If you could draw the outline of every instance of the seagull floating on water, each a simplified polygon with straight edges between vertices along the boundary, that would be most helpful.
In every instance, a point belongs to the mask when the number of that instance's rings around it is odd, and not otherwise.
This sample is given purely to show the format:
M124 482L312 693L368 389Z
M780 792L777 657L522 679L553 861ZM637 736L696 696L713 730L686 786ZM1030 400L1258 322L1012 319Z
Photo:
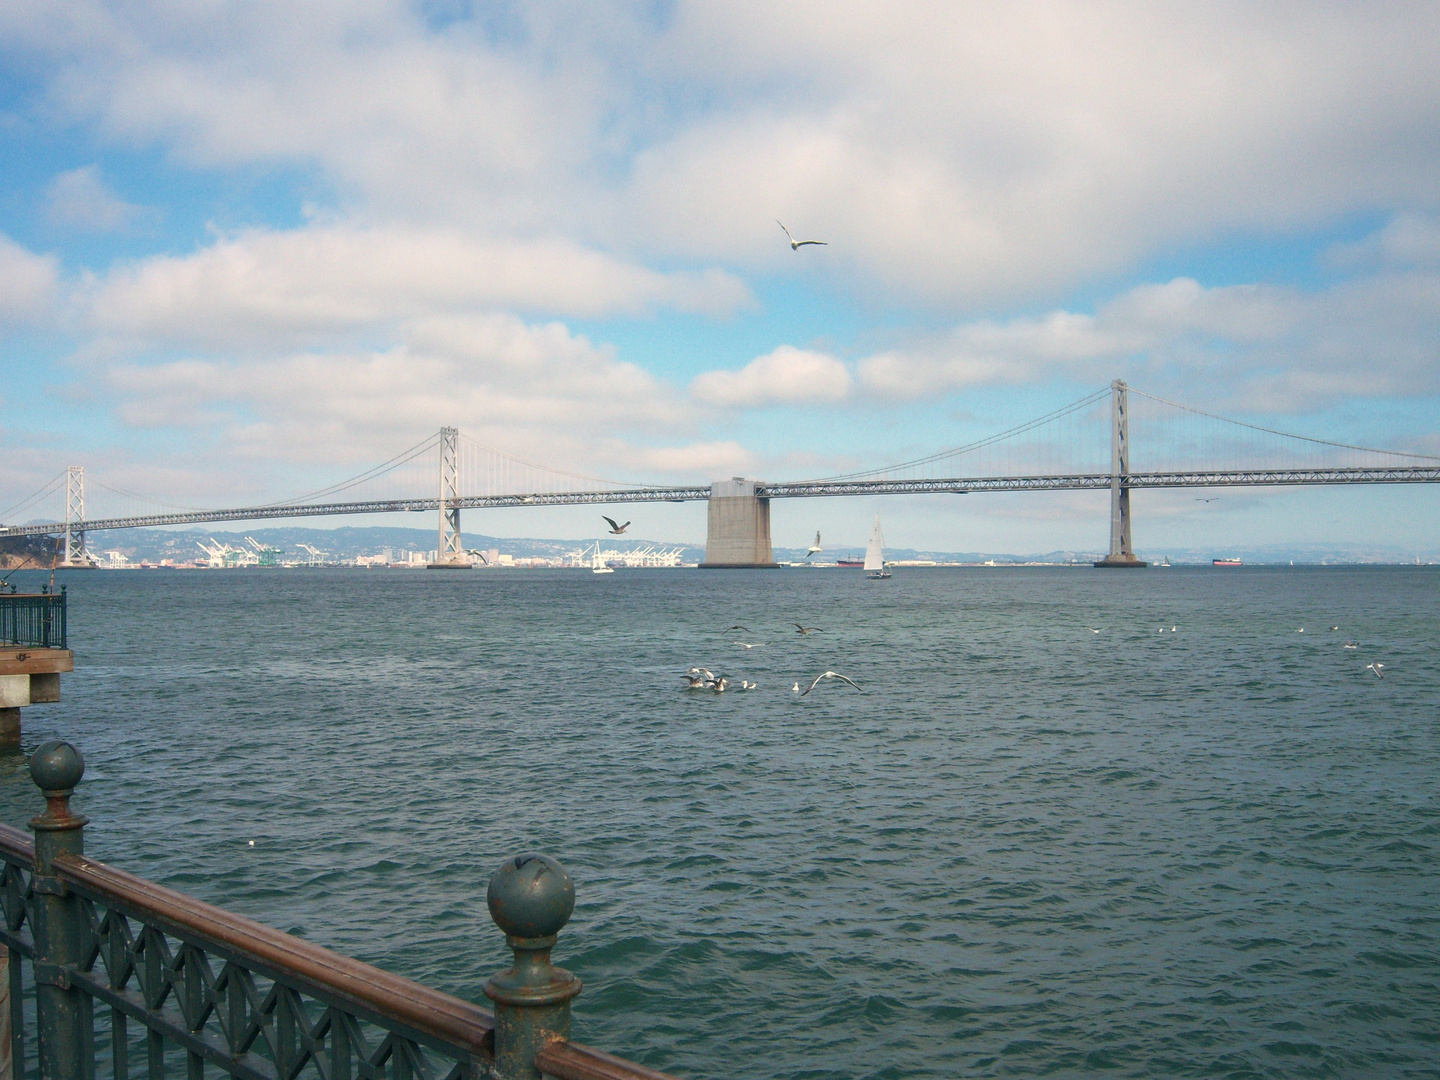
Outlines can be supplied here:
M1089 627L1085 627L1093 634L1097 634L1101 633L1101 629Z
M763 647L769 643L748 643L740 641L734 641L732 644L743 647L748 651L756 647Z
M792 692L799 693L800 690L798 682L795 682L792 687Z
M1358 643L1353 641L1347 641L1343 643L1343 648L1347 650L1354 650L1358 649Z
M807 689L801 693L801 696L805 696L819 684L822 680L833 679L838 679L850 685L860 691L861 689L858 684L849 678L839 673L827 670L815 678Z
M628 527L632 522L628 521L622 525L617 523L614 519L606 515L602 515L603 520L607 521L610 527L610 533L616 535L620 535L625 533Z
M808 635L814 632L823 632L822 628L814 627L806 627L799 623L794 623L797 629L797 632L802 635Z
M753 690L758 688L758 683L752 682L742 679L741 686L741 691L746 691Z
M806 240L796 241L788 229L777 218L777 223L785 233L792 249L792 251L797 250L801 246L811 245L824 246L828 246L826 242L811 240Z

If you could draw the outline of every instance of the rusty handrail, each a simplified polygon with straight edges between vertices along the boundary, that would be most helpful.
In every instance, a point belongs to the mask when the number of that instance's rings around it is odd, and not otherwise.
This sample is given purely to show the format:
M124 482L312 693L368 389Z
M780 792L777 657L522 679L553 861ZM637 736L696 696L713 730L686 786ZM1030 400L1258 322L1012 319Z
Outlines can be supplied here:
M12 861L22 862L27 868L34 868L34 848L32 839L26 832L7 825L0 824L0 855L9 855Z
M303 980L361 1010L398 1021L415 1030L490 1058L493 1014L470 1003L104 864L82 855L59 854L53 863L56 876L82 893L199 941L214 943L265 968ZM536 1051L534 1063L545 1076L560 1080L677 1080L673 1076L578 1043L558 1039ZM0 856L34 869L34 843L26 832L0 823Z
M564 1041L556 1041L546 1046L535 1055L535 1064L543 1075L561 1080L677 1080L672 1076L583 1045Z
M56 876L86 894L203 941L212 942L283 974L297 977L381 1017L397 1020L413 1029L479 1054L489 1055L488 1037L495 1023L491 1014L478 1006L117 869L84 856L62 854L54 860Z

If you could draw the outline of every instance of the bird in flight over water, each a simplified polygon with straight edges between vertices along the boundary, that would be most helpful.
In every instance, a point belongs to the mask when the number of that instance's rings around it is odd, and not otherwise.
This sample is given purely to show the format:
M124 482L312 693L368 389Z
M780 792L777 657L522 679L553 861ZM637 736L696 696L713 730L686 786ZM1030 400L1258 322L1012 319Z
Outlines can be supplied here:
M805 696L819 684L822 680L833 679L838 679L850 685L858 690L861 689L856 682L841 674L828 670L815 678L807 689L802 692L800 696Z
M822 550L821 545L821 535L818 529L814 543L808 548L805 557L806 561L812 556Z
M1383 670L1386 665L1382 663L1371 663L1366 665L1367 670L1371 670L1377 678L1383 678Z
M815 632L823 632L822 628L812 627L806 627L799 623L794 623L797 629L797 632L802 635L808 635Z
M608 522L611 534L618 535L624 534L631 523L632 522L628 521L622 525L617 523L614 519L602 514L602 519Z
M811 240L796 241L788 229L777 218L777 223L785 233L789 241L792 251L797 250L801 246L809 245L828 246L826 242Z

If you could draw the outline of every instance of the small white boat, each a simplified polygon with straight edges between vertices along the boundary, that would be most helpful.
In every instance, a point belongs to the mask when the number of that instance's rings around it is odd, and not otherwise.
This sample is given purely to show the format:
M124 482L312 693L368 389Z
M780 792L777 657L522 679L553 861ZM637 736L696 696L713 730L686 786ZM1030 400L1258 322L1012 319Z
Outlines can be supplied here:
M878 514L877 513L867 548L864 564L867 578L872 579L883 579L892 577L891 572L884 566L884 539Z
M609 574L614 573L614 569L607 565L601 551L600 541L597 541L592 559L592 573L597 574Z

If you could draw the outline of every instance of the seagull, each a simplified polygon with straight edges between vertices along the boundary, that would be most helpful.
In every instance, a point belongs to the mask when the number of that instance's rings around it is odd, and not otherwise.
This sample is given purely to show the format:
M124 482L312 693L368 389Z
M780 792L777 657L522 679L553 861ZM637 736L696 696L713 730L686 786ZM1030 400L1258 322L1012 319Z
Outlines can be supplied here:
M797 632L803 636L808 635L814 632L823 632L822 628L812 627L806 627L799 623L794 623L797 629Z
M859 685L847 677L836 672L828 670L815 678L807 689L802 692L801 696L805 696L819 684L822 680L831 679L838 679L860 690Z
M740 641L734 641L732 644L743 647L748 651L756 647L761 647L769 643L748 643Z
M1373 672L1377 678L1383 678L1383 670L1386 665L1382 663L1375 662L1366 665L1366 669L1373 671Z
M622 525L617 523L614 519L602 514L603 520L607 521L610 526L610 533L614 535L620 535L625 533L631 522L628 521Z
M252 839L247 842L247 846L252 848L255 847L255 841Z
M1197 498L1194 500L1204 503L1209 503L1214 501L1218 501L1219 497L1212 497L1208 498Z
M809 245L828 246L826 242L810 240L796 241L788 229L777 218L777 222L785 233L789 241L792 251L797 250L801 246Z
M687 674L679 677L687 682L686 690L706 689L709 681L704 675L691 675Z
M813 555L821 551L821 535L818 529L814 543L808 548L805 557L807 560Z
M741 690L746 691L752 690L758 688L758 683L750 682L742 679Z
M795 682L792 687L792 692L799 693L800 689L798 683L799 682Z
M1174 633L1177 632L1177 627L1173 625L1170 629L1170 632Z
M1343 648L1347 650L1354 650L1358 649L1358 643L1353 641L1347 641L1343 643Z
M1304 628L1300 626L1297 630L1297 633L1302 633L1304 632Z
M1093 634L1097 634L1101 633L1101 629L1089 627L1085 627Z
M727 677L721 676L710 683L708 687L717 693L722 693L726 691L730 685L730 681Z
M1339 629L1338 625L1335 625L1330 627L1331 632L1332 631L1338 631Z
M721 632L728 633L739 630L748 632L748 627L738 624L730 626Z

